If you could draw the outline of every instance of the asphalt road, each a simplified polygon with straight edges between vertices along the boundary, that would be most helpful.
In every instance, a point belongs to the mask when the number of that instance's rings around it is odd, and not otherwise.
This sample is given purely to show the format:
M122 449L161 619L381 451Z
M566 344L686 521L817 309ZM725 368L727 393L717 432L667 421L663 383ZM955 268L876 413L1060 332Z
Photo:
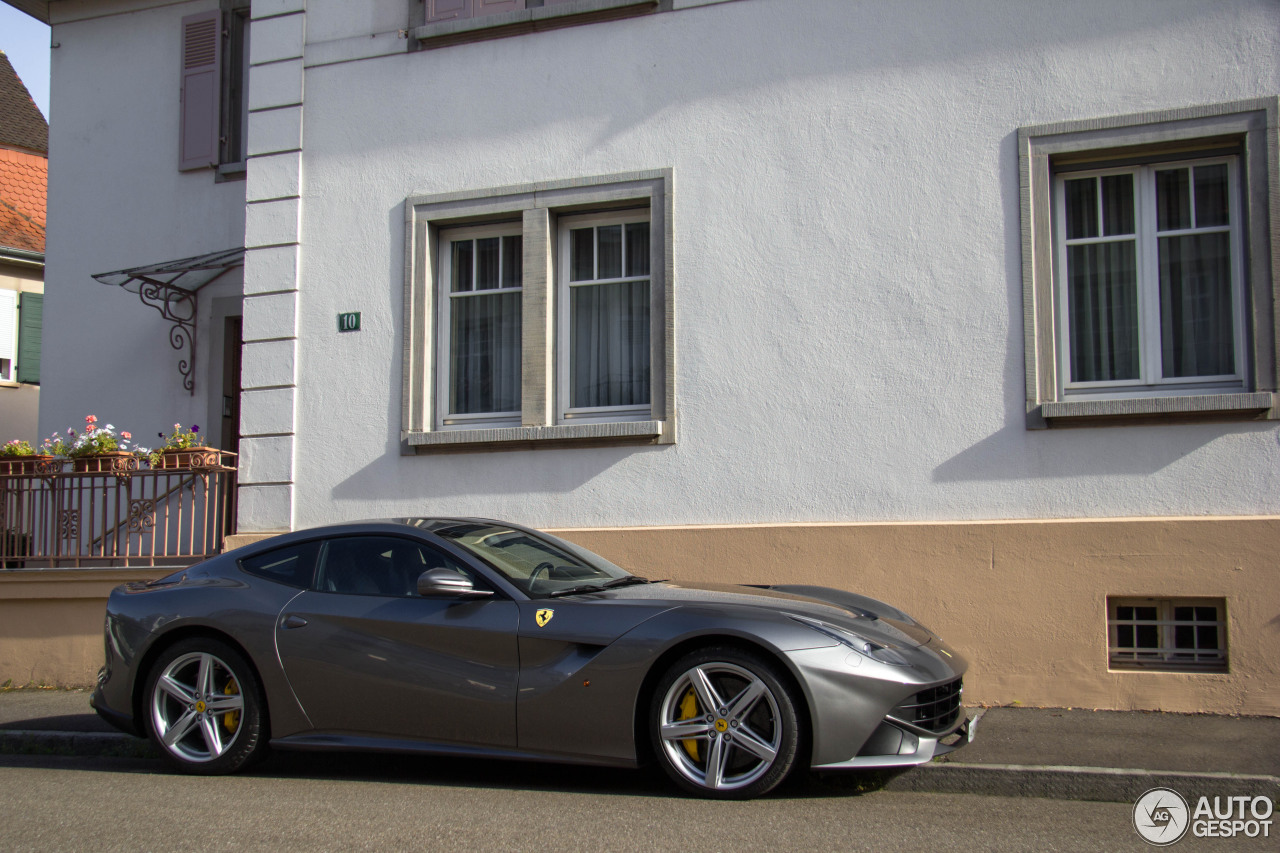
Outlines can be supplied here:
M660 850L664 851L837 850L1082 850L1149 850L1131 827L1129 804L859 791L855 784L811 781L751 803L701 801L675 795L654 774L529 764L370 756L279 754L247 775L211 778L170 775L156 761L0 755L0 849L54 851L382 850ZM1187 837L1173 849L1271 850L1276 842L1244 839L1204 841Z

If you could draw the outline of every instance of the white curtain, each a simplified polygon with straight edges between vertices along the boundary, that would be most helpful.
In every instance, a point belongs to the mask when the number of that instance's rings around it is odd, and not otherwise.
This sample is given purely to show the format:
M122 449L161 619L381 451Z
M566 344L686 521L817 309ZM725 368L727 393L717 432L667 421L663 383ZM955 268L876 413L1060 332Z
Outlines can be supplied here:
M1068 250L1068 299L1072 380L1078 382L1114 381L1139 378L1139 318L1135 247L1133 240L1071 246Z
M571 408L649 404L650 393L649 281L638 281L573 287L571 295Z
M1229 236L1226 232L1163 238L1159 239L1159 262L1163 376L1168 377L1186 377L1232 375L1235 371Z

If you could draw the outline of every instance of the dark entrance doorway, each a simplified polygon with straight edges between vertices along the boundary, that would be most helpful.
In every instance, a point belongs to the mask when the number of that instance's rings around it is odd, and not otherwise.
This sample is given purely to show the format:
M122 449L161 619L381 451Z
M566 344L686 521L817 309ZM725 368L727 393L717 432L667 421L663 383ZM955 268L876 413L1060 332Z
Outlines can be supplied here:
M220 449L238 453L241 400L241 369L243 344L242 337L242 316L228 316L224 318L221 423Z

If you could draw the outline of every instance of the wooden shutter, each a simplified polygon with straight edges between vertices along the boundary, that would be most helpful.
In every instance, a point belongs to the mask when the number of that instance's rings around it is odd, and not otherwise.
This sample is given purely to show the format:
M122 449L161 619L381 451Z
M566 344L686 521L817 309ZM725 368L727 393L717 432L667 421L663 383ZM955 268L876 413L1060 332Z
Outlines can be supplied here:
M38 293L25 292L20 295L19 310L19 326L17 346L18 351L17 368L17 382L39 384L39 380L42 334L42 311L43 295Z
M215 10L184 17L182 21L180 151L180 171L215 166L218 160L221 33L221 13Z
M474 0L475 5L474 12L474 17L512 11L523 10L525 6L524 0Z
M426 22L431 23L450 20L462 19L471 17L472 9L472 0L427 0L427 15Z
M0 378L10 380L14 379L12 368L15 358L15 342L17 319L16 315L17 297L17 291L0 289L0 361L7 360L9 364L9 373L0 373Z

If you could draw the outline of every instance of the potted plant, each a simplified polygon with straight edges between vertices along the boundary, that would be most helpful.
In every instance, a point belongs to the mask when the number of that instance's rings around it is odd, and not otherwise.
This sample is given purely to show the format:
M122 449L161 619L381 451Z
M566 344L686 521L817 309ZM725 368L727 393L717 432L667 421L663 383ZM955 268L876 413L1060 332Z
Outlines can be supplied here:
M167 436L158 435L166 441L160 449L150 454L152 468L171 469L197 467L212 467L220 464L221 452L204 444L199 426L193 424L190 430L184 429L180 423L175 423L173 431Z
M14 439L0 446L0 475L19 476L27 476L39 473L38 468L41 462L51 462L55 456L37 453L28 441Z
M124 430L117 434L113 425L98 426L96 416L90 415L85 417L85 428L83 433L77 435L74 430L67 430L70 441L64 444L65 454L73 460L73 471L80 473L115 473L136 470L138 466L138 458L129 446L132 435Z

